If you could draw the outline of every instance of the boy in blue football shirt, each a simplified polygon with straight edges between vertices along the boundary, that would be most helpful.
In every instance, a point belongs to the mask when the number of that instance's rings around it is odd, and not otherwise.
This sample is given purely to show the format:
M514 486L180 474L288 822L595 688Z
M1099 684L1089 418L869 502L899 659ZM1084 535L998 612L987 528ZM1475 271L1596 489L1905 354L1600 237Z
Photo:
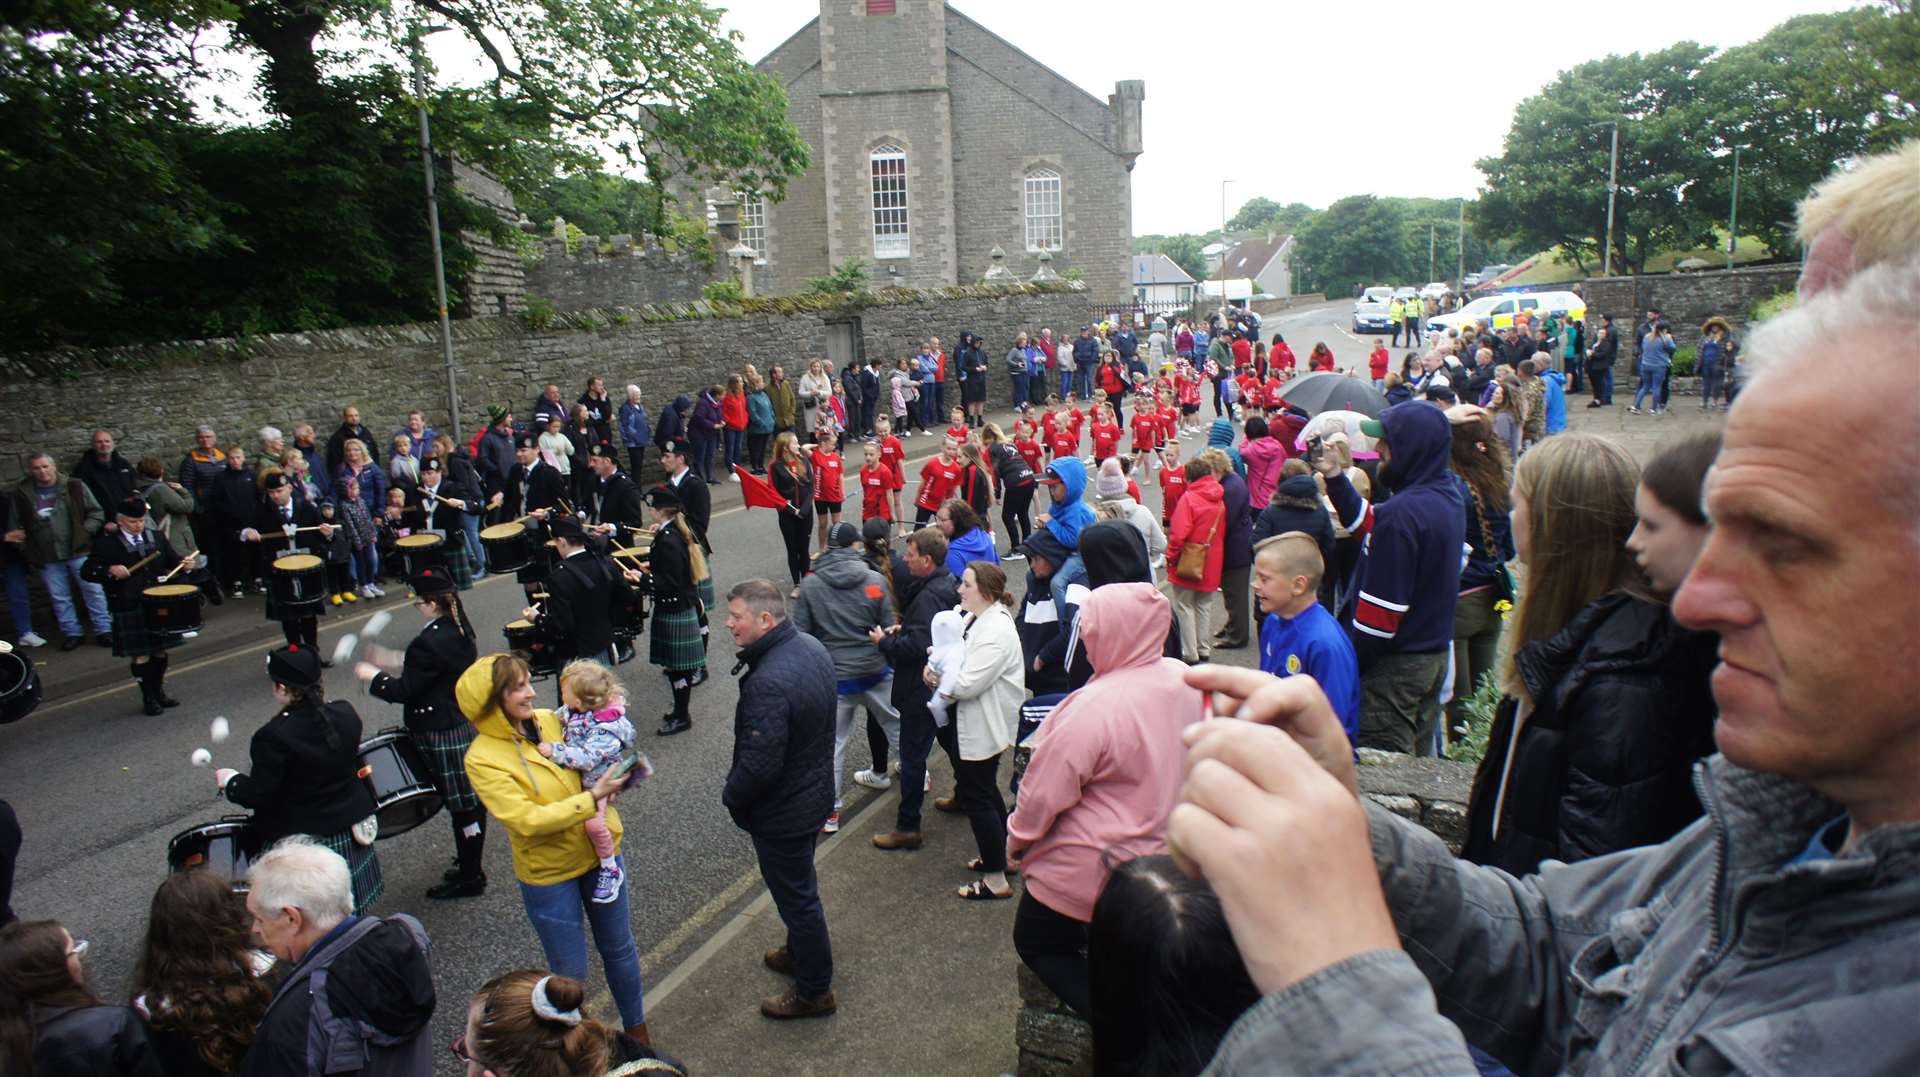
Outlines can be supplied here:
M1326 694L1351 742L1357 739L1360 704L1359 679L1356 654L1347 635L1335 618L1315 600L1324 566L1315 538L1297 530L1270 537L1256 545L1252 584L1264 617L1260 632L1260 669L1279 678L1299 674L1312 676Z

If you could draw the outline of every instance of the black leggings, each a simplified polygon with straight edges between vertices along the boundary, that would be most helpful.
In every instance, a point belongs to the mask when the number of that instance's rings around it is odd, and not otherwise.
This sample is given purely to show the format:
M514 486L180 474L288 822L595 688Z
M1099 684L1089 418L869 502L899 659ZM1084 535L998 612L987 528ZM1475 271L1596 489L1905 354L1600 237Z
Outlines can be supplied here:
M985 760L967 761L960 758L955 723L950 721L937 735L953 761L956 782L955 797L960 808L968 817L985 873L1004 872L1006 865L1006 823L1008 812L996 777L1000 755Z
M1017 551L1033 530L1028 510L1034 495L1035 485L1029 484L1023 487L1009 487L1005 489L1001 515L1010 543L1010 551Z
M794 585L798 587L809 566L809 546L813 530L812 521L808 516L782 509L778 513L780 530L786 548L787 566Z
M763 471L767 447L771 436L771 433L758 433L748 432L747 437L748 453L751 469L756 474Z
M285 617L281 622L285 639L289 645L303 645L317 650L317 617Z
M1090 1015L1090 980L1087 954L1088 925L1056 911L1035 897L1030 889L1023 892L1017 908L1012 940L1020 958L1051 991L1083 1018Z

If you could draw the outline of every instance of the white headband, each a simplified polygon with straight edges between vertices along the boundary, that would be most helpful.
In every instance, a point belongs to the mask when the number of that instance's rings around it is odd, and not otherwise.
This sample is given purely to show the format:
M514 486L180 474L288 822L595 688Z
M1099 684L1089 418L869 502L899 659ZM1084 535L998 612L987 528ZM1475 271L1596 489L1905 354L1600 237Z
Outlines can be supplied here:
M536 1015L544 1019L559 1022L569 1026L576 1026L582 1021L582 1015L578 1007L561 1012L554 1006L547 993L547 986L553 977L545 976L537 981L532 991L531 1002L532 1008Z

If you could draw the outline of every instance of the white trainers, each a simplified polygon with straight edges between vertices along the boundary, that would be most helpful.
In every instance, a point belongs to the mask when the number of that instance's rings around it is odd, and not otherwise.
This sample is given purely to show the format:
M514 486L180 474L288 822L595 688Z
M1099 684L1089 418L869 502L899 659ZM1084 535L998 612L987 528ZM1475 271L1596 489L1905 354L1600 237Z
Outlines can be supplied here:
M20 635L17 642L19 646L33 648L45 646L47 641L31 630Z
M729 480L734 483L738 483L741 481L737 472L729 475Z
M821 833L830 834L837 833L840 829L840 812L837 810L831 813L821 828Z
M856 772L853 779L856 783L865 787L882 790L890 788L892 779L886 774L878 773L870 769L864 769Z

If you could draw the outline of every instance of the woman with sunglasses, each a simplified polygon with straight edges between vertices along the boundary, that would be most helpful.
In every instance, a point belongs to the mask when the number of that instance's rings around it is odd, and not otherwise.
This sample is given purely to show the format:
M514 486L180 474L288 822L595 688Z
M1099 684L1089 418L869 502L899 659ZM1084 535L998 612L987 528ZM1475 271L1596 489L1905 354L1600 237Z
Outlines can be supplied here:
M526 968L487 980L471 999L463 1032L451 1045L452 1052L466 1064L466 1077L576 1077L581 1074L623 1077L645 1073L684 1077L684 1066L636 1038L584 1015L585 987L579 980Z
M75 1074L165 1077L140 1020L129 1007L105 1004L86 985L82 961L88 943L74 938L59 921L16 922L0 930L0 1074Z

